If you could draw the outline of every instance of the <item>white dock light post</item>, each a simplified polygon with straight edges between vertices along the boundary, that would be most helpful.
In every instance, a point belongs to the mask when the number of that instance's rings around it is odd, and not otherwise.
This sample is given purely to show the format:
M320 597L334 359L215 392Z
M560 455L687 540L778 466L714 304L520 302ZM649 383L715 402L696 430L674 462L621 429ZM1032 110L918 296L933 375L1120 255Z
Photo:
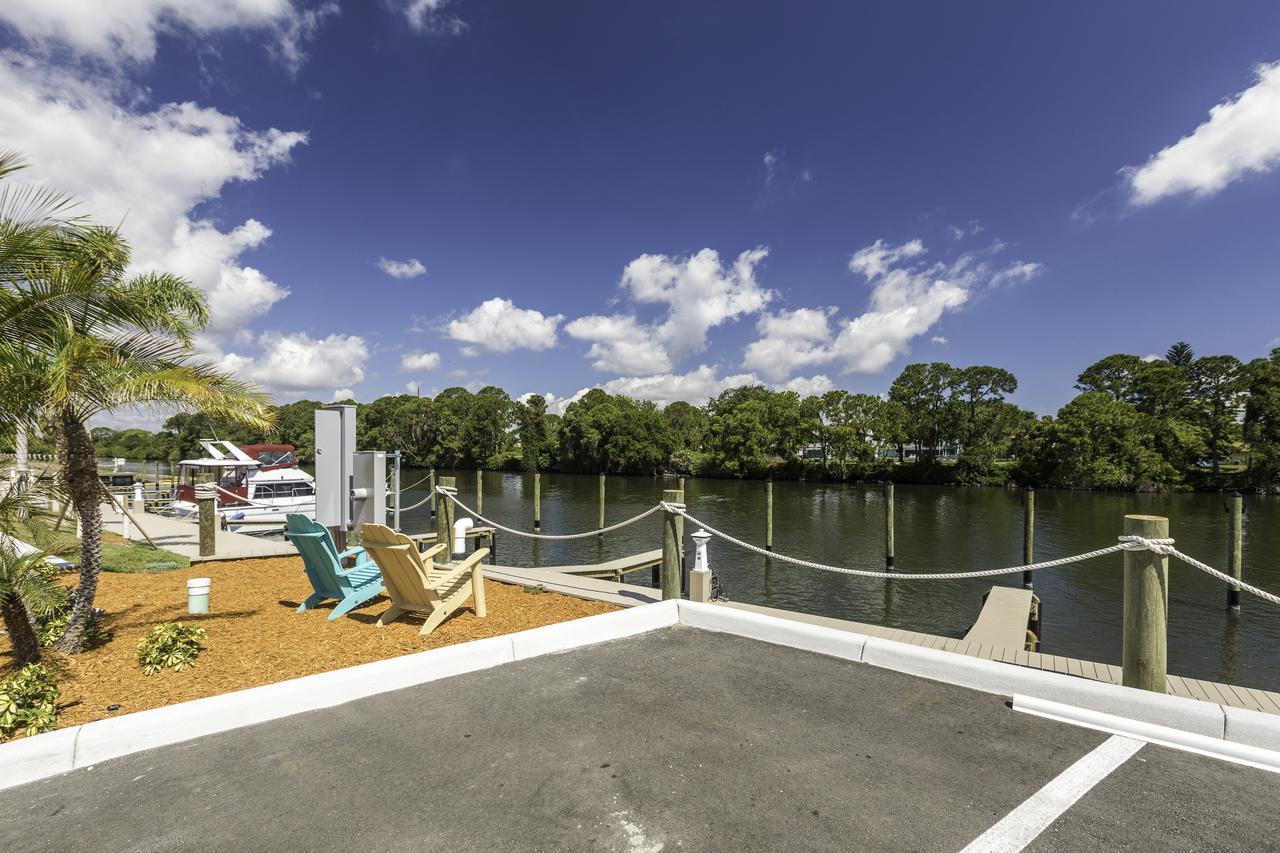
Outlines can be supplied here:
M689 595L689 600L697 602L707 602L711 600L712 574L709 564L707 547L712 535L701 529L691 535L696 547L695 564L690 574Z

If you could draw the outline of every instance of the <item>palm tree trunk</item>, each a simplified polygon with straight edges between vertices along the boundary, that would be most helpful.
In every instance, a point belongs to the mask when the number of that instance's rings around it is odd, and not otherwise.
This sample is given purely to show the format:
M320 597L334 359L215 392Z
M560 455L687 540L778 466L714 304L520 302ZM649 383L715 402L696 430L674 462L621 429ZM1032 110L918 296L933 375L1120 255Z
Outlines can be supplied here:
M95 450L90 434L83 423L68 409L61 416L61 438L59 445L63 458L63 477L81 524L81 551L78 594L73 605L66 630L54 647L65 653L75 653L81 650L83 633L93 609L101 566L101 487L97 471Z
M0 616L8 633L15 662L20 665L36 662L40 656L40 648L28 613L21 599L15 594L10 594L0 608Z

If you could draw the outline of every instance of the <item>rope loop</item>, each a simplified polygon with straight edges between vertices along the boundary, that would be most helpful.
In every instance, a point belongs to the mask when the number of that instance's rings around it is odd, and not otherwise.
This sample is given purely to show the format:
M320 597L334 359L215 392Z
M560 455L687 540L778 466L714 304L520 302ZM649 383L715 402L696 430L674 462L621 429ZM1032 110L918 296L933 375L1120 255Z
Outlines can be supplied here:
M1120 535L1118 539L1123 550L1130 551L1148 550L1158 554L1167 556L1179 553L1174 546L1175 540L1171 538L1147 538L1135 535Z

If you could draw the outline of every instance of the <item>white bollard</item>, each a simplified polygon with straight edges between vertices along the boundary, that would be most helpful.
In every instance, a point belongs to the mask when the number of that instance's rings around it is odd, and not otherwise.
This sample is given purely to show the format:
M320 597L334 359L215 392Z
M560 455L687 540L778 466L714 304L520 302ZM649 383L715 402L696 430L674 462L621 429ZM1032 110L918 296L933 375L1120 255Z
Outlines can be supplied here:
M194 614L205 614L209 613L211 578L194 578L187 581L188 603L188 612Z
M132 508L134 513L141 513L145 512L145 501L143 491L143 485L140 483L135 483L134 487L133 506Z
M695 565L690 574L689 600L697 602L707 602L711 600L712 590L712 574L709 564L707 548L712 535L701 529L690 537L694 540L696 546Z

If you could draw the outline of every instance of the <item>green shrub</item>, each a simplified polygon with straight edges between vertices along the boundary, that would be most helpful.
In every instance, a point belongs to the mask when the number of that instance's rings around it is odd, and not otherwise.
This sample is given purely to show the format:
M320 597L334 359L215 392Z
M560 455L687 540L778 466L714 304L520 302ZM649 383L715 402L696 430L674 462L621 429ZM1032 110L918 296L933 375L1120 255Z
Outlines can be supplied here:
M58 718L57 701L60 691L50 670L40 664L29 664L12 676L0 681L0 736L7 736L19 730L27 737L55 728Z
M154 626L140 642L136 654L145 675L150 675L166 667L178 671L195 665L195 659L203 648L200 641L207 637L204 629L177 622L169 622Z
M40 647L51 647L64 633L70 618L70 612L74 602L75 591L63 590L61 602L55 605L45 614L37 616L34 627ZM83 630L83 649L95 648L112 639L112 634L101 625L103 610L94 607Z

